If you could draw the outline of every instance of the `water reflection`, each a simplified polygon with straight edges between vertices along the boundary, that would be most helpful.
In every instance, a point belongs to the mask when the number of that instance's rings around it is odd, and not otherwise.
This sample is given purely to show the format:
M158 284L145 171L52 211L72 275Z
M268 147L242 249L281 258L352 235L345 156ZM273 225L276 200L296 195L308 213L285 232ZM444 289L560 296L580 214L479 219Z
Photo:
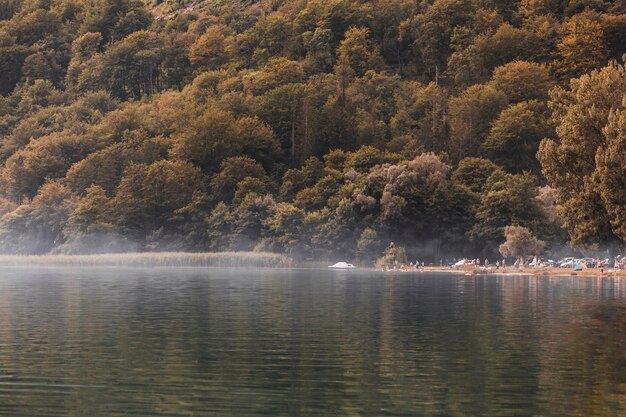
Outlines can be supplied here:
M123 270L6 270L0 274L0 416L187 416L214 415L467 416L626 416L626 282L610 278L486 277L361 273L337 274L327 271Z

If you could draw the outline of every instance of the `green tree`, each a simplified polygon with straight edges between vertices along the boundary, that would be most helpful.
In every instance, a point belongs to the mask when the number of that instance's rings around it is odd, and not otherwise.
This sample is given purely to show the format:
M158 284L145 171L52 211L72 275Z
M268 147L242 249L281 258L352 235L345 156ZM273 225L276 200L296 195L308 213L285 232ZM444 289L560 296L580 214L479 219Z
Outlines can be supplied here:
M63 231L70 215L76 206L78 200L68 189L58 182L49 182L42 186L32 201L26 201L14 210L1 218L0 223L0 250L4 253L22 254L26 255L35 254L45 254L64 241Z
M235 250L252 250L263 244L261 241L268 233L268 221L272 216L276 203L270 195L260 196L252 193L244 197L240 204L234 208L231 217L232 230L229 239L231 248ZM281 250L270 246L269 248L265 247L263 249Z
M144 164L132 164L126 169L112 202L115 213L114 224L119 226L130 236L140 240L150 234L162 230L166 233L171 232L175 225L175 212L191 203L195 192L204 190L204 179L199 169L188 162L174 160L170 161L161 160L148 165Z
M622 242L626 242L626 110L622 109L610 112L607 124L603 131L607 141L598 148L596 155L596 169L593 176L593 181L597 184L612 227L613 232Z
M420 53L422 57L424 67L430 75L432 79L438 71L444 71L448 57L451 52L451 39L455 28L467 26L471 20L472 2L469 0L436 0L423 14L417 17L417 24L415 28L417 33L415 37L414 46Z
M548 120L546 105L534 100L517 103L504 110L493 123L488 137L481 145L481 151L497 164L512 172L520 172L526 170L531 170L538 173L540 168L536 156L540 141L545 138L554 137L553 128Z
M132 98L137 98L157 92L161 89L158 75L163 57L163 43L159 36L155 33L147 31L138 31L120 41L113 44L102 54L96 54L82 65L82 71L78 77L77 89L81 91L105 89L115 96L123 99Z
M550 185L558 190L560 213L573 244L586 244L609 243L617 238L612 223L612 217L602 196L602 189L595 178L597 167L596 154L603 155L609 142L606 134L615 130L607 128L611 114L616 114L624 110L623 91L626 91L626 68L614 62L601 69L590 73L572 81L570 90L558 88L552 91L550 104L556 124L557 139L542 141L538 153L543 173Z
M498 90L505 93L510 103L518 103L523 101L534 100L546 101L549 96L549 90L555 85L554 81L546 67L532 62L524 61L514 61L495 69L491 81L488 83Z
M276 250L292 254L301 246L302 237L301 232L304 222L304 211L288 203L278 203L273 208L271 216L267 219L266 224L268 231L268 244Z
M468 187L472 191L476 193L482 193L485 188L488 180L494 172L501 171L501 168L496 165L491 161L486 159L473 157L468 157L461 160L452 175L452 179L457 182Z
M475 37L469 46L454 53L448 63L448 72L453 78L456 84L462 86L469 86L476 83L487 81L492 73L493 69L515 60L529 60L540 53L544 46L543 41L536 33L528 28L520 28L514 27L508 23L504 23L493 33L485 33Z
M449 150L454 159L459 160L465 156L477 156L480 146L488 135L491 123L507 105L507 99L505 94L490 86L484 85L475 85L464 91L460 96L452 98L449 103L450 123L450 137Z
M529 174L512 175L496 171L489 179L475 212L476 222L469 234L470 238L475 242L484 244L483 253L491 255L495 254L503 240L503 232L505 227L510 225L523 226L540 236L545 226L545 219L539 203L536 199L538 192L536 185L536 178Z
M198 116L192 119L179 131L175 135L172 151L173 155L190 161L200 166L204 171L209 173L217 171L222 161L228 157L245 155L264 163L269 164L278 154L279 145L271 129L254 117L244 117L237 119L229 112L219 109L215 106L210 106Z
M132 163L150 164L167 156L168 144L162 137L152 138L147 138L143 134L129 140L114 144L104 149L91 153L85 158L70 167L66 175L67 182L76 193L82 194L93 185L99 186L109 195L113 195L121 179L125 169Z
M357 242L357 246L360 257L364 258L369 260L374 259L383 251L384 245L379 237L377 233L374 229L368 227L363 230L360 237Z
M222 160L220 172L212 176L210 185L213 195L217 200L229 203L231 202L237 190L237 185L246 178L254 178L269 181L264 169L260 164L251 158L243 156L241 157L232 157Z
M384 63L380 54L379 47L369 38L369 30L365 28L352 27L345 33L345 37L341 42L337 50L338 60L344 59L357 76L363 76L367 70L377 70L381 68Z

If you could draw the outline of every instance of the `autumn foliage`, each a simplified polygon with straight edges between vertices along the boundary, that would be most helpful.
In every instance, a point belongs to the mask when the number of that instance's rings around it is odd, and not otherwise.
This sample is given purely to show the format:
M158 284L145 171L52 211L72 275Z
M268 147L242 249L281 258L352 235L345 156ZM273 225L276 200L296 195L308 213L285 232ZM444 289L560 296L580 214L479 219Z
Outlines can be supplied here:
M507 226L522 226L551 248L570 243L601 249L626 242L626 203L624 178L626 79L621 57L626 51L626 10L623 2L523 0L519 1L438 0L421 2L393 0L166 1L112 0L0 0L0 252L20 254L112 252L121 251L274 251L308 259L332 256L373 259L393 240L421 257L497 256Z

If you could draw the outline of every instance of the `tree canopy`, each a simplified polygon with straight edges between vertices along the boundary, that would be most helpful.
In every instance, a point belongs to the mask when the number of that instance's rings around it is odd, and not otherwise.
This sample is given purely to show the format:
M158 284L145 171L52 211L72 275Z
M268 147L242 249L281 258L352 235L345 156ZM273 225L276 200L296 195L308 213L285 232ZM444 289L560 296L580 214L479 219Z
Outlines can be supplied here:
M9 0L0 4L0 251L14 253L80 252L126 250L274 250L305 258L336 256L374 258L393 240L421 258L497 255L509 226L525 227L549 248L570 244L602 248L626 242L625 101L626 12L622 2L531 0L512 1L440 0L416 2L384 0L262 0L237 4L225 1L55 0Z

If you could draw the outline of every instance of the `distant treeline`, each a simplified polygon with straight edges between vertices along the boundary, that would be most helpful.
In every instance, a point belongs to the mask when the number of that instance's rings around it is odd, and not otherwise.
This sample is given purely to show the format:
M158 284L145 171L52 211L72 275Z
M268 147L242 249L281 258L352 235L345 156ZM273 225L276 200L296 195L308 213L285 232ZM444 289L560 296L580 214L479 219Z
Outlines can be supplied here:
M273 251L304 259L331 257L374 259L392 240L406 248L409 257L496 256L506 226L522 225L554 251L569 244L590 250L620 247L626 239L626 75L622 56L626 51L626 1L568 0L351 0L169 1L152 3L133 0L0 0L0 252L15 254L84 253L127 251Z

